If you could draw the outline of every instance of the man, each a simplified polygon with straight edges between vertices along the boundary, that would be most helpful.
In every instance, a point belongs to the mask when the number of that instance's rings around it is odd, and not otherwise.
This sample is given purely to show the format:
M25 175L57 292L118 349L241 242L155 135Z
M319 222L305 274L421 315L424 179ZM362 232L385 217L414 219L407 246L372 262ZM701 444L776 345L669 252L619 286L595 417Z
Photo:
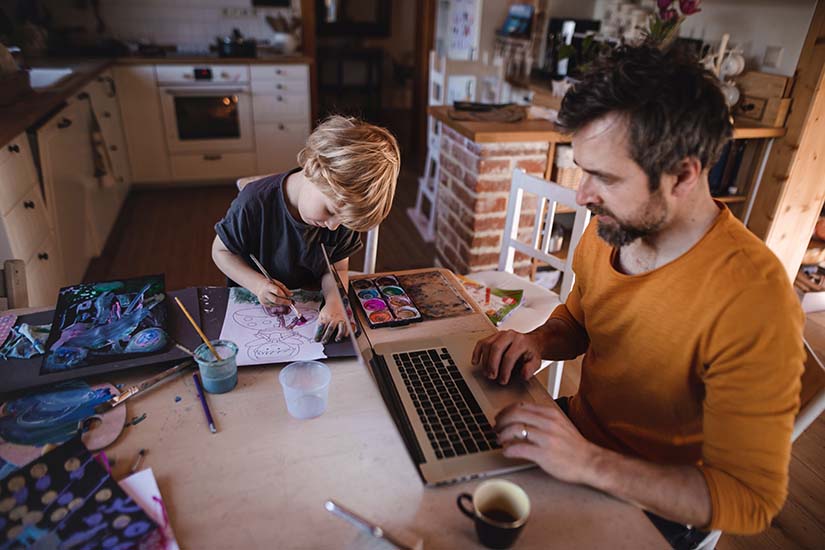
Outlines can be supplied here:
M601 61L565 96L559 117L562 125L571 132L576 163L585 171L576 199L596 214L574 253L575 284L565 304L559 306L543 326L527 334L505 331L477 343L473 359L491 379L507 385L520 367L519 377L530 378L543 360L567 360L584 353L580 391L550 408L516 403L499 414L496 428L508 456L530 459L551 475L565 481L589 485L643 508L675 547L692 547L710 528L744 534L765 530L786 498L791 433L797 408L804 354L802 341L803 313L782 266L774 255L709 193L708 171L731 136L730 116L714 77L693 61L648 47L625 47Z

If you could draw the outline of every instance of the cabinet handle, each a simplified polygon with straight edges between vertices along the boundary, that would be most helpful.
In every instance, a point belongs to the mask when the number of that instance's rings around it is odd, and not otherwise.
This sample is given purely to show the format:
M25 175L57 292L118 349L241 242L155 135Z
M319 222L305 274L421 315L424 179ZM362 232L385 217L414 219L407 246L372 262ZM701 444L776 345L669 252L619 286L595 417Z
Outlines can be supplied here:
M205 155L204 154L203 159L207 161L215 161L220 160L222 159L222 155L218 154L216 155Z
M77 99L82 100L89 99L90 95L86 92L82 92L77 95Z
M68 127L72 125L72 120L67 118L63 118L60 122L57 123L57 128L62 129L68 128Z
M283 89L283 85L279 83L280 84L276 84L276 89L281 90Z
M48 260L49 258L48 253L44 253L38 253L38 259L43 260Z
M282 102L283 102L283 96L279 95L277 97L277 101Z
M33 209L35 208L35 204L34 201L27 200L29 201L24 201L23 205L25 209Z
M113 152L118 150L118 147L116 145L112 145L111 147L110 145L110 150L113 151Z
M283 72L281 69L276 69L275 71L276 75L280 75L284 73Z
M117 180L118 183L123 183L125 181L123 177L121 176L122 177L118 177Z
M106 118L111 118L112 115L111 114L109 111L104 111L103 113L103 117Z
M278 129L280 130L284 130L285 128L284 124L280 123L278 125Z
M13 153L20 153L20 149L19 145L15 144L12 144L8 146L8 150Z

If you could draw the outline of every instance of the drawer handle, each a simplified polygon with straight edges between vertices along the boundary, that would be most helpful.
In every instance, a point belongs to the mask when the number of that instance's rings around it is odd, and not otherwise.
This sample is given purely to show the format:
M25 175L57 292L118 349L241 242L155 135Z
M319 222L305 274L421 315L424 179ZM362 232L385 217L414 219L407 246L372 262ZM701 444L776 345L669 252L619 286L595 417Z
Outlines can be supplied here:
M280 69L276 69L275 72L278 76L279 75L283 74L283 71Z
M35 204L34 201L28 200L23 202L23 205L25 209L33 209L35 208Z
M67 118L63 118L57 125L57 128L62 129L69 128L72 124L72 120L71 120Z
M118 177L117 180L118 183L122 183L126 180L123 179L125 178L121 176L122 177Z
M116 145L112 145L111 147L110 145L110 150L113 151L113 152L118 150L118 147Z
M104 111L103 113L103 117L106 118L111 118L112 115L111 114L109 111Z
M204 155L203 158L206 161L215 161L220 160L222 159L222 155L218 154L219 155Z
M8 150L13 153L20 153L20 149L19 145L15 144L12 144L8 146Z
M82 92L77 95L77 99L82 100L89 99L90 95L86 92Z
M285 128L284 124L280 123L282 124L278 124L278 129L280 130L284 130Z
M48 253L44 253L38 253L38 259L43 260L48 260L49 258Z
M281 84L276 84L276 89L281 90L283 89L283 85Z
M279 95L278 94L277 99L279 102L283 102L283 96Z

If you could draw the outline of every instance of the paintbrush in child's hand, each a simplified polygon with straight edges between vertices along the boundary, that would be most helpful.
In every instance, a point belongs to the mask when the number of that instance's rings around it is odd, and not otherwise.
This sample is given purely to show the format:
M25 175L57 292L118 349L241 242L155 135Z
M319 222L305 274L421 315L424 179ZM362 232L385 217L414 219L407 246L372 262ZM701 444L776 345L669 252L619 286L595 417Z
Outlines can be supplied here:
M265 268L253 254L249 254L250 258L257 267L262 274L266 277L269 282L273 282L273 279ZM287 298L289 301L291 310L296 317L299 323L304 323L308 322L300 312L295 305L294 300Z

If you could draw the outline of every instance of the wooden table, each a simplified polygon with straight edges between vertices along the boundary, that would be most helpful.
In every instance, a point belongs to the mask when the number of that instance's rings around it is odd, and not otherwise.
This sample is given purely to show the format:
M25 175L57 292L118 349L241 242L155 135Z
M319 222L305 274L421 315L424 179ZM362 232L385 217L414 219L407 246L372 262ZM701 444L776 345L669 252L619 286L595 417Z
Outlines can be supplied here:
M353 527L324 511L323 502L330 497L391 531L423 537L425 549L479 547L472 522L459 512L454 501L461 492L472 492L478 481L439 488L424 488L368 371L353 359L328 361L332 374L328 411L314 420L295 420L288 415L275 367L241 367L238 385L231 393L207 396L219 433L210 434L190 374L185 374L128 403L127 419L147 415L141 423L126 427L118 440L105 451L114 460L113 473L117 479L126 476L140 448L148 450L142 467L153 468L180 546L186 549L274 548L285 549L366 548L366 542ZM505 476L523 487L531 498L532 514L516 548L666 548L665 541L640 510L591 489L554 480L537 469ZM158 370L145 368L104 377L108 382L132 384Z

